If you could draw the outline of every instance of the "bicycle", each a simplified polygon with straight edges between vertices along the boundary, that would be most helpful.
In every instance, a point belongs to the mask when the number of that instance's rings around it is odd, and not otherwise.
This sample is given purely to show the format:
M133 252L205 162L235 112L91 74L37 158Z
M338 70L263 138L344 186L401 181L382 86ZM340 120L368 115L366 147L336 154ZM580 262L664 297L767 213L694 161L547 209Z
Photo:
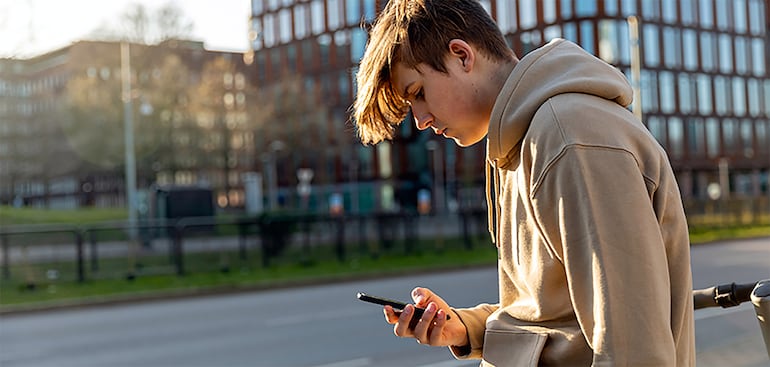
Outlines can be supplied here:
M737 283L724 284L702 289L693 290L694 310L712 307L717 307L728 308L738 306L743 303L750 301L753 305L765 343L765 347L768 354L768 358L770 358L770 278L753 283L735 284Z

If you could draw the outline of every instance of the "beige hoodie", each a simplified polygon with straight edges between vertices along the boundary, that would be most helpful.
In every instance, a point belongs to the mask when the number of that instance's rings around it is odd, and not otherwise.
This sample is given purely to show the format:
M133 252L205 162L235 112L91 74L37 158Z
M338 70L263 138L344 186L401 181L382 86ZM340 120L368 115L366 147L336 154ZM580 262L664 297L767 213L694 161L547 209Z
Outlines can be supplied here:
M494 200L490 200L495 239L499 253L499 304L455 310L468 328L471 351L451 348L457 358L483 358L482 365L507 366L546 365L577 366L693 366L695 361L692 289L687 226L677 185L665 152L638 120L625 108L632 101L632 91L623 73L565 40L555 40L525 56L513 70L496 101L490 121L487 158L492 170Z

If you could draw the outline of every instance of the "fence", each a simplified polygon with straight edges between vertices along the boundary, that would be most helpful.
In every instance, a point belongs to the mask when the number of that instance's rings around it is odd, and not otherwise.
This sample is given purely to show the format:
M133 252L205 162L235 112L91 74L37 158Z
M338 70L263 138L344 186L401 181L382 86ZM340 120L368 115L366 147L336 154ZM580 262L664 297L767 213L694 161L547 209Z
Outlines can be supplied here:
M440 237L460 237L469 248L479 241L488 241L486 226L486 213L481 211L464 211L450 216L422 216L400 213L380 213L369 215L347 215L341 216L296 214L268 215L247 218L195 217L176 220L142 221L132 228L125 222L102 223L88 226L17 226L4 228L0 234L0 263L2 267L1 280L6 281L13 279L33 287L42 278L83 282L90 279L117 278L129 278L151 274L176 274L182 276L190 272L218 270L228 272L233 265L269 267L274 261L293 261L307 264L327 255L343 262L352 255L376 257L384 253L419 251L418 244L423 241Z

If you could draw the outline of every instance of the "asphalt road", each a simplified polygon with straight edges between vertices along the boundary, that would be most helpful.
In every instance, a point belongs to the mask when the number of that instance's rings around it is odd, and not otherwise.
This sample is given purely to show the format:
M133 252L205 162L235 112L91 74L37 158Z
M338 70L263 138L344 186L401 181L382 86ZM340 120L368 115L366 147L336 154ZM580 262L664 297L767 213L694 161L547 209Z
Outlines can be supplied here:
M493 267L428 275L416 275L370 281L350 282L320 286L105 307L5 316L0 319L0 366L48 367L177 366L291 366L332 367L407 366L442 367L474 366L478 363L453 360L445 348L424 347L413 341L393 337L391 326L384 323L379 307L354 300L356 292L361 291L396 299L408 299L410 290L416 285L431 287L456 306L470 306L482 301L494 302L496 298L496 275ZM753 310L744 306L734 309L709 309L696 312L698 366L770 366ZM744 282L770 278L770 238L699 246L692 250L693 268L696 288L733 281Z

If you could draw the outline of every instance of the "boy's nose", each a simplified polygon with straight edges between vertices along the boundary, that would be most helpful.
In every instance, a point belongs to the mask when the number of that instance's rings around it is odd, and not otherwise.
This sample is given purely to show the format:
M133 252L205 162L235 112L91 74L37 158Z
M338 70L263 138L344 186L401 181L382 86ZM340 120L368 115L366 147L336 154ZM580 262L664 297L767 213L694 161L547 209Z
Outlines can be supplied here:
M418 111L413 108L412 111L416 126L420 130L424 130L430 127L432 123L433 119L432 115L426 111Z

